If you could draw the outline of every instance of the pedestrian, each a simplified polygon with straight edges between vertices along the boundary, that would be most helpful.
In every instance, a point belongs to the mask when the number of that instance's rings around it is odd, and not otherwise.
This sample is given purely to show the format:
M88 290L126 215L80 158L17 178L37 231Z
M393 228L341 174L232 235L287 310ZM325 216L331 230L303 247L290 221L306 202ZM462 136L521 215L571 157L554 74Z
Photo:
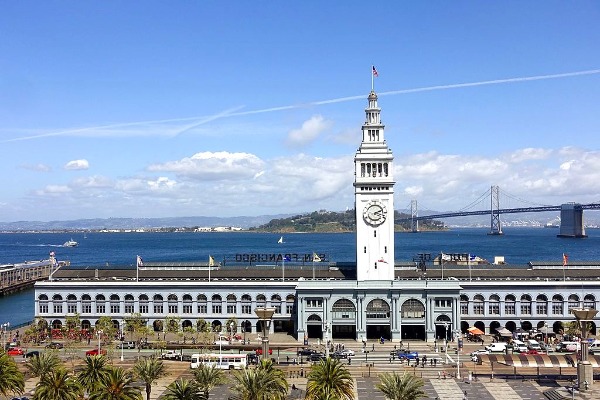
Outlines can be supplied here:
M294 383L292 386L292 391L295 391L297 389Z
M349 355L348 360L348 365L351 365L351 358Z
M372 347L372 351L376 350L375 349L375 345L373 342Z
M290 355L286 356L286 361L289 365L289 356Z
M301 366L300 372L300 376L303 377L304 377L304 371L302 367Z
M390 356L389 358L389 362L391 365L392 361L392 356Z

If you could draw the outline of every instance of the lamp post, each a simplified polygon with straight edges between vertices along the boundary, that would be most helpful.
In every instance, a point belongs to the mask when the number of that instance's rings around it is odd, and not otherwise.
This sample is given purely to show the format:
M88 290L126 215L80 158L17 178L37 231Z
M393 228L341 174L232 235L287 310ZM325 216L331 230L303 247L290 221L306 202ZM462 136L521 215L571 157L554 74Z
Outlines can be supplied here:
M255 313L260 321L262 321L262 356L261 360L267 359L264 357L268 357L269 345L268 333L269 333L272 317L275 311L275 308L259 307L255 309Z
M457 349L456 353L457 359L456 363L457 367L457 376L456 374L457 379L460 379L460 346L458 346L460 330L457 330L453 332L456 336L457 345Z
M577 366L578 386L579 391L587 390L593 385L593 367L588 358L587 326L587 322L593 320L599 310L591 308L580 308L578 309L571 309L578 323L580 324L582 332L581 345L581 356Z
M121 329L121 355L120 359L122 363L124 360L124 320L122 320L120 321Z
M98 341L98 355L102 354L101 353L101 337L103 333L102 329L97 331Z
M325 357L328 358L329 358L329 325L327 320L326 319L323 323L325 332Z
M7 328L9 328L11 323L7 322L0 325L0 329L2 336L2 350L5 351L6 351L6 334Z

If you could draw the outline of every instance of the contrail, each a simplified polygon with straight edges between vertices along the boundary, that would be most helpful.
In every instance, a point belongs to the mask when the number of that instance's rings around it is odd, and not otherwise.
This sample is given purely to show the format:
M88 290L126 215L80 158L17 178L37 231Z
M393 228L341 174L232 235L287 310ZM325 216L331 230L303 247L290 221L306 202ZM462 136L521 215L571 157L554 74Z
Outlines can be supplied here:
M365 95L358 95L291 105L281 106L241 112L235 112L244 107L237 107L209 116L193 117L146 121L124 123L66 130L55 132L11 139L0 141L2 143L21 141L47 137L58 136L101 129L117 128L133 126L174 122L193 121L199 121L180 129L173 134L176 135L192 129L197 126L222 118L274 112L352 101L364 99ZM430 91L443 90L471 87L541 80L555 79L596 74L600 74L600 69L589 70L554 74L512 78L473 82L433 86L399 90L381 92L377 95L384 96L395 95Z

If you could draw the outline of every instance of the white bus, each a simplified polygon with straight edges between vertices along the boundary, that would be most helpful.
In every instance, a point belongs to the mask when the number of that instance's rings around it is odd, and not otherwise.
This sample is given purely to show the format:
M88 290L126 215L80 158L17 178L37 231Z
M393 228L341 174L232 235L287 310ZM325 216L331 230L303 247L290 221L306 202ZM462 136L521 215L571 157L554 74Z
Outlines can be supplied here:
M216 354L212 353L210 354L192 354L191 359L190 368L194 369L198 368L202 364L210 367L214 366L220 369L241 369L247 365L247 359L246 354Z

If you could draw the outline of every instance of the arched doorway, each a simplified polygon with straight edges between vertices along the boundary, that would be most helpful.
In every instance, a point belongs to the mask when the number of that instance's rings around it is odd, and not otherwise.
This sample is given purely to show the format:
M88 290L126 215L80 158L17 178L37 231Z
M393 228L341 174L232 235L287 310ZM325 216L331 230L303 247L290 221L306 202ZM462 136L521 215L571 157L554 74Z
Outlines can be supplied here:
M332 307L332 339L356 339L356 308L353 302L349 299L343 298L345 299L340 299L335 302Z
M485 332L486 331L484 322L480 321L478 321L474 323L474 326L483 332Z
M320 316L316 314L313 314L308 317L306 324L307 326L307 338L316 338L321 339L323 338L322 325L322 320Z
M420 300L414 299L408 299L401 305L402 335L402 340L414 339L421 340L426 340L425 331L425 306Z
M384 299L374 299L367 304L366 311L366 331L367 339L377 339L382 338L387 339L391 339L390 316L390 306Z
M153 322L153 328L154 332L162 332L163 330L163 321L159 320L157 320Z
M500 322L496 321L492 321L490 324L490 328L489 333L492 335L494 335L498 333L497 330L502 327L501 326Z
M513 321L509 321L505 324L505 328L512 332L514 332L516 330L517 326L515 322Z
M553 325L553 329L554 333L559 334L563 334L564 332L564 327L561 321L555 321Z
M448 340L451 338L450 333L452 329L452 326L450 317L446 315L441 315L437 317L435 324L436 331L435 334L435 338L438 340L443 340L444 338Z
M470 327L469 323L465 321L461 321L461 331L463 334L467 333L469 327Z

